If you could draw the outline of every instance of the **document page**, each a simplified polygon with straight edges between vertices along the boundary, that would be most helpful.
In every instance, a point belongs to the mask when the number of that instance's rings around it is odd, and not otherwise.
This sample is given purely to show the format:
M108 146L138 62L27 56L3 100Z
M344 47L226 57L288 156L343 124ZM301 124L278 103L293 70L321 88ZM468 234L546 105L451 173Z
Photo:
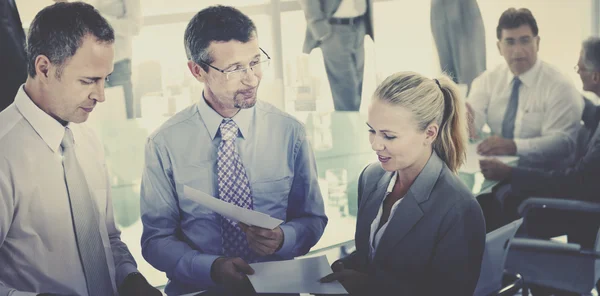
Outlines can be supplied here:
M346 294L348 293L340 283L336 281L329 283L320 283L319 279L333 272L325 255L322 256L283 261L256 263L249 264L256 272L248 277L257 293L300 293L323 294Z
M251 226L256 226L267 229L274 229L284 221L272 217L266 214L256 211L239 207L233 204L228 203L203 192L184 185L184 194L189 198L197 202L207 208L231 220L241 222Z
M513 164L515 165L519 158L518 156L482 156L477 153L477 145L480 143L469 143L467 147L467 151L466 162L460 167L459 171L464 173L468 173L470 174L480 172L479 160L484 159L490 159L494 158L506 164Z

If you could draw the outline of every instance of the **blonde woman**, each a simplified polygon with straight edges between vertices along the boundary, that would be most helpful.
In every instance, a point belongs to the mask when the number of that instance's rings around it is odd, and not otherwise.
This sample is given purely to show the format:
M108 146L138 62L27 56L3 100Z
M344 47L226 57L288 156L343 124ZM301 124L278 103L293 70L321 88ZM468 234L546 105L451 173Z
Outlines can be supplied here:
M485 243L485 223L480 207L470 192L457 175L458 168L464 162L467 139L465 107L458 95L456 85L447 78L429 79L415 73L405 72L391 75L376 90L369 108L367 125L369 130L372 149L377 153L379 162L368 165L360 175L358 200L359 206L355 239L356 251L348 256L335 262L332 267L335 272L323 278L323 282L339 280L352 295L472 295L478 280Z

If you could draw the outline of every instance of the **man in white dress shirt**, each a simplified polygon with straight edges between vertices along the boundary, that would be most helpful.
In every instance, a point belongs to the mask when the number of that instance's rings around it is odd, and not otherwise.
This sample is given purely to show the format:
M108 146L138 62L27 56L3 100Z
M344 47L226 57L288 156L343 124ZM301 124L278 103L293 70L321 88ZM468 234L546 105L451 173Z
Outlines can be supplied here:
M114 48L114 31L91 5L77 2L55 4L40 11L31 24L27 45L28 61L28 80L18 91L14 103L0 114L0 296L61 295L97 296L116 295L162 295L157 289L153 288L137 270L135 262L127 247L120 239L120 232L115 225L108 176L102 146L91 130L81 123L85 122L97 103L104 101L104 81L113 70Z
M558 168L566 166L573 162L576 149L576 136L583 109L583 102L580 95L570 80L555 68L537 57L540 41L536 20L528 9L520 9L510 8L501 15L497 29L498 47L500 54L505 58L506 63L489 70L474 80L467 102L472 116L469 129L476 132L486 124L490 127L493 135L478 145L478 152L483 155L520 155L519 166L545 168Z

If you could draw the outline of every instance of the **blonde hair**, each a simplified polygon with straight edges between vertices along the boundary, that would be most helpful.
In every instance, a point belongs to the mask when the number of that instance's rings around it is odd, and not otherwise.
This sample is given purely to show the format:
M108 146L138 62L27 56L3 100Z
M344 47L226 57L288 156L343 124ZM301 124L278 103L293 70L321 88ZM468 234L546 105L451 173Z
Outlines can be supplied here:
M466 159L467 133L465 106L460 97L460 93L455 83L445 75L437 79L430 79L413 72L399 72L390 76L378 86L374 94L374 98L391 104L403 107L411 112L419 130L424 131L430 124L435 123L439 126L438 134L432 145L433 149L455 174Z

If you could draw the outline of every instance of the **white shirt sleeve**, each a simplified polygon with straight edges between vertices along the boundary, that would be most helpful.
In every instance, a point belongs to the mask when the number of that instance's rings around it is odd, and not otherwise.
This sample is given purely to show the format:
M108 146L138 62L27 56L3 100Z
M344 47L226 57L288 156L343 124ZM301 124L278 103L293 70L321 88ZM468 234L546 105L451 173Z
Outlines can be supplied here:
M487 81L489 76L487 72L474 79L473 81L467 101L471 106L473 110L474 114L474 122L476 130L479 131L487 122L487 111L489 106L491 95L491 86Z
M515 139L518 155L526 158L544 160L556 158L565 158L574 153L576 149L576 136L580 126L580 122L583 110L583 102L582 97L576 89L569 83L555 85L546 101L546 109L542 118L542 134L538 137L525 139L521 138ZM524 126L521 128L528 128Z

